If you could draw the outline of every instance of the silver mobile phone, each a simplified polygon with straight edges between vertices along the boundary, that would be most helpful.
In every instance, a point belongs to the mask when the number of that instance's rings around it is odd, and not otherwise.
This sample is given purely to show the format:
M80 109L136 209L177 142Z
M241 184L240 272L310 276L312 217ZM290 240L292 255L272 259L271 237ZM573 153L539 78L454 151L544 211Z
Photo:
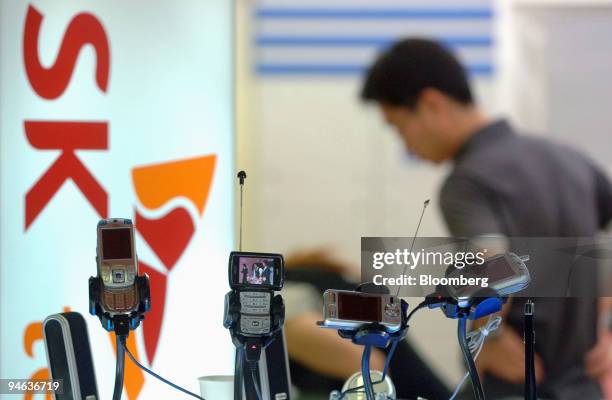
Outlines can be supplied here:
M450 278L461 275L467 278L488 278L488 288L494 290L498 295L503 297L520 291L526 288L530 282L530 274L523 260L529 257L520 257L510 252L497 255L487 259L482 265L469 267L464 270L456 270L447 276ZM451 296L458 299L477 296L479 288L474 286L459 286L447 286L448 291Z
M100 220L97 227L97 259L98 276L102 278L103 289L101 295L101 305L110 315L131 312L137 308L139 301L136 279L138 272L138 268L134 237L134 225L130 219L113 218Z
M366 324L376 323L385 327L388 331L393 332L398 331L401 326L401 306L399 298L395 296L384 294L373 294L351 291L329 289L325 291L323 295L323 321L321 326L330 328L350 330L357 329Z

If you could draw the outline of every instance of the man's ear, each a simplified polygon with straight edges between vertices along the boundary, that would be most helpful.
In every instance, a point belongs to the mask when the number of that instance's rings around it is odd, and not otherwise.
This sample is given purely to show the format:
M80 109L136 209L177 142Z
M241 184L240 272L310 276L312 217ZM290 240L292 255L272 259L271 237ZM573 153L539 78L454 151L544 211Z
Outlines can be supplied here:
M426 88L421 91L419 98L418 107L427 113L431 113L435 115L439 115L448 109L449 105L449 101L448 97L440 91L434 88Z

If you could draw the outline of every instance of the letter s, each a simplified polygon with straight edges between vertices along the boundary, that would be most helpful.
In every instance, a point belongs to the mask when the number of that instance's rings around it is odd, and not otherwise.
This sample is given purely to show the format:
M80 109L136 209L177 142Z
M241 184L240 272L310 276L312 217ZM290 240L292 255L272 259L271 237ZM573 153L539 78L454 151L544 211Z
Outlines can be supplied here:
M38 95L46 99L54 99L62 95L69 83L81 48L86 44L90 44L94 47L96 54L96 78L97 86L106 93L108 83L110 63L110 55L108 39L103 27L96 17L88 13L80 13L72 19L64 35L57 58L51 68L46 68L41 65L38 51L40 26L42 22L43 16L37 9L30 5L27 12L24 31L23 49L25 67L29 82Z

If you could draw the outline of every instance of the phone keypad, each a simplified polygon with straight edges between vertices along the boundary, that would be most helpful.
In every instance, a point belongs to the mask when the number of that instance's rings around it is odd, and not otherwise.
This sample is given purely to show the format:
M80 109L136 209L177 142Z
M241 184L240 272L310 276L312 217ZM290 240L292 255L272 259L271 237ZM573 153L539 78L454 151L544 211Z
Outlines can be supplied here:
M120 291L104 289L103 294L104 304L109 311L114 312L123 312L132 310L136 305L137 301L136 294L136 290L133 288L126 290L120 290Z
M271 322L270 320L270 316L258 316L242 315L240 321L240 329L243 333L252 334L265 334L270 332L270 326Z
M266 315L270 313L271 294L267 292L240 292L241 313L261 315Z
M242 333L256 335L266 334L270 332L271 326L270 308L271 306L271 293L267 292L240 292L240 314L240 329Z

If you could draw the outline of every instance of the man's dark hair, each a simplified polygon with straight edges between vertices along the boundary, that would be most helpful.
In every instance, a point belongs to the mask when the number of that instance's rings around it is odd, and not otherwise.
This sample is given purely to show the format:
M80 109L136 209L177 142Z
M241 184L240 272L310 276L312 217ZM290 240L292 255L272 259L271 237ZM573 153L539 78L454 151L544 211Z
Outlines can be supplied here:
M393 45L390 49L381 55L369 70L361 94L362 99L375 101L385 104L414 108L423 89L428 88L436 89L462 104L473 104L473 98L466 75L463 67L451 52L437 42L431 40L414 38L402 40Z

